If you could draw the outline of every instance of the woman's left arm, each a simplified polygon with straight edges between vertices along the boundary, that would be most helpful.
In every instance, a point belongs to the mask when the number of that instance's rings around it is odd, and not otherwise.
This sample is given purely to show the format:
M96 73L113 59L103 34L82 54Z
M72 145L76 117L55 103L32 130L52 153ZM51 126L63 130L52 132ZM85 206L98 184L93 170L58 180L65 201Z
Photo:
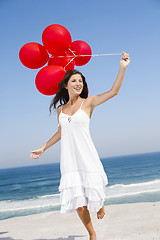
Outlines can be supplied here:
M117 78L112 87L110 90L101 94L92 96L90 98L90 103L92 106L92 108L96 107L96 106L101 104L105 102L111 98L117 95L120 88L121 87L125 72L127 67L130 62L129 54L123 52L120 61L120 67Z

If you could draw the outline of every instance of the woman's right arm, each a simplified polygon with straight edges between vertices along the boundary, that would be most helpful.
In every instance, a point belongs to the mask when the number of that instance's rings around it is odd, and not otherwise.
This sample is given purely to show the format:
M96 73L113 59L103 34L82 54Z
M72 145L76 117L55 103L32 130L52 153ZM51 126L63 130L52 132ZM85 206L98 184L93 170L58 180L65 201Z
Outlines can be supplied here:
M57 110L58 126L58 130L44 145L38 149L31 151L30 159L32 157L36 159L41 156L43 152L56 143L61 139L61 125L59 125L59 115L60 111L59 106Z

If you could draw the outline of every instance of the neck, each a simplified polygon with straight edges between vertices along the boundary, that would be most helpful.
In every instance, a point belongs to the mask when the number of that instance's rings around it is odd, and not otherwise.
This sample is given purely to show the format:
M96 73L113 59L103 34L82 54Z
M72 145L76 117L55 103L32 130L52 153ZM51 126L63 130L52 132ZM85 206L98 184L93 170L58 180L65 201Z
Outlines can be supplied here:
M69 99L70 106L71 105L73 105L79 98L80 100L80 96L75 96Z

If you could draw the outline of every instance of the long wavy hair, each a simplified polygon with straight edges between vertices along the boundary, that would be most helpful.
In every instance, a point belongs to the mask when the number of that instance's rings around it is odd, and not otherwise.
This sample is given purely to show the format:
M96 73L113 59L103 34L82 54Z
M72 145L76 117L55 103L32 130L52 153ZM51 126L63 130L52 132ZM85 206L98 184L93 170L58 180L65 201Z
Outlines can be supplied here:
M88 96L88 89L87 84L85 78L82 73L75 69L71 70L70 70L67 72L66 73L63 79L63 80L60 81L58 85L58 91L57 91L55 96L52 100L49 109L50 114L51 116L51 112L52 108L55 109L58 102L59 100L61 105L67 103L69 101L69 97L68 90L64 87L66 87L71 76L75 74L80 74L82 78L83 82L83 89L80 95L81 98L87 98ZM62 102L63 100L63 104Z

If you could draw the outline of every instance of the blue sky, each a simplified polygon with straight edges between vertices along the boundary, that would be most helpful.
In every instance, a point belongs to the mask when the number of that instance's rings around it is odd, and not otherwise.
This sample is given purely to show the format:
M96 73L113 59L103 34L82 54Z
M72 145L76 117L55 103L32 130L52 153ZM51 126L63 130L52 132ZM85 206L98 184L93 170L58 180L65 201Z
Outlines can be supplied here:
M0 90L1 102L1 116L0 120L1 130L1 137L0 168L34 165L57 162L60 160L60 141L50 148L37 160L29 158L30 151L39 148L53 136L57 130L57 117L55 113L49 117L49 106L51 101L54 96L46 96L38 92L35 86L35 77L39 70L32 70L23 66L19 59L19 50L25 43L32 42L37 42L42 44L42 32L48 25L57 23L66 27L71 34L73 40L84 40L91 46L93 54L104 53L120 53L124 51L130 54L131 62L127 69L122 86L117 96L111 99L103 104L96 107L93 112L90 124L90 130L92 139L101 158L106 157L151 152L160 151L160 113L159 109L160 101L160 89L159 64L160 50L159 45L160 33L159 29L160 23L160 4L158 0L124 1L115 0L111 1L83 1L72 1L32 0L22 1L0 0L0 28L1 36L0 40L1 52L0 64L1 68L1 85ZM107 56L105 57L95 57L91 59L89 63L84 66L75 68L81 71L86 77L89 89L89 96L103 93L111 88L118 74L119 66L120 56Z

